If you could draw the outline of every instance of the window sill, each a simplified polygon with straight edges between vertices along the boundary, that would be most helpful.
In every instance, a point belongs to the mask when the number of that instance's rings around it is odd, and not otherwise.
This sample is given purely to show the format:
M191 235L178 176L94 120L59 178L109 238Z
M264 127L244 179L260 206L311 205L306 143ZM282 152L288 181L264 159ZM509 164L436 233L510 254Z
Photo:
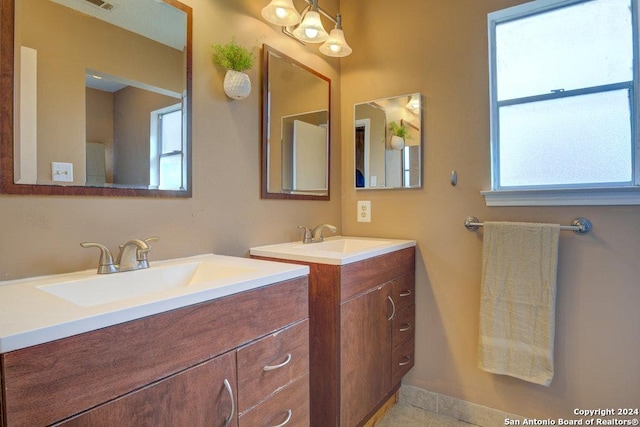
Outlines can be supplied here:
M482 191L481 193L485 198L486 206L604 206L627 205L640 205L640 187L626 187L625 188L609 189L595 188L532 190L504 190Z

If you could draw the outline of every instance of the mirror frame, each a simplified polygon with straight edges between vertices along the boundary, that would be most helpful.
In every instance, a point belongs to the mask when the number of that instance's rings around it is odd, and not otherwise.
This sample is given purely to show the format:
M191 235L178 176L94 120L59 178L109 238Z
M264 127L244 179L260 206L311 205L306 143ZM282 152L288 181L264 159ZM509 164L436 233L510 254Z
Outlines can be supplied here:
M187 198L192 196L192 121L192 8L176 0L162 0L167 4L185 12L187 37L186 52L186 108L188 116L186 130L186 145L188 154L187 163L187 190L167 190L132 188L96 187L53 185L14 184L14 66L14 50L15 0L1 0L0 5L0 193L5 194L36 195L61 195L145 197L176 197Z
M262 88L261 92L262 104L262 110L261 133L262 137L261 146L261 198L266 199L307 200L322 200L326 201L330 200L331 176L331 129L332 125L331 114L331 79L310 68L266 44L263 44L262 65ZM274 54L284 59L327 82L328 86L328 92L327 96L328 104L328 125L327 158L327 191L326 195L310 195L306 194L274 193L268 191L268 164L269 160L268 155L268 122L270 115L268 110L269 104L267 95L269 92L269 54Z

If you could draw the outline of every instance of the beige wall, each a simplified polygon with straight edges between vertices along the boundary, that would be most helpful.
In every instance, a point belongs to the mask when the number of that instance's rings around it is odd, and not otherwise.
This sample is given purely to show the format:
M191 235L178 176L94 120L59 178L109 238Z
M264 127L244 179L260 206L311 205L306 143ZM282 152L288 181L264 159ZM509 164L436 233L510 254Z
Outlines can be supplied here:
M79 247L81 241L99 241L115 251L118 245L133 237L160 236L161 240L154 244L151 261L210 252L244 257L252 246L300 239L298 225L315 225L326 222L340 226L340 119L338 60L325 58L318 54L317 46L304 46L282 35L280 29L264 22L260 15L262 3L254 0L184 0L194 10L193 69L193 197L189 199L172 199L16 196L0 195L0 276L2 280L97 267L98 252ZM260 138L261 84L259 63L249 73L253 87L250 97L241 101L228 99L223 92L224 71L215 67L208 53L211 43L226 43L233 37L250 47L258 57L263 42L332 78L334 105L332 116L332 173L330 201L260 200ZM323 0L323 7L336 12L337 1Z
M429 390L528 416L570 417L573 408L637 407L640 390L640 341L638 337L640 289L640 207L487 208L479 192L489 187L489 144L485 13L517 2L513 0L419 0L359 2L342 1L344 28L355 53L342 61L342 82L338 81L337 61L318 56L316 46L302 47L259 19L262 2L251 0L186 0L194 9L193 198L169 200L112 198L0 196L0 277L7 279L90 268L96 265L98 253L79 248L79 241L99 241L114 249L128 238L160 235L150 259L162 259L207 252L243 256L250 246L299 239L297 224L334 223L343 234L411 238L418 240L417 287L417 360L406 382ZM467 231L461 223L470 214L485 220L509 220L565 222L580 214L593 220L594 232L584 236L562 233L559 269L556 346L556 377L549 388L482 372L476 366L479 288L482 234ZM331 202L259 200L260 83L258 66L249 72L255 90L247 100L229 101L221 90L224 72L213 67L207 51L210 43L225 42L232 36L256 49L265 42L333 79ZM425 168L423 189L356 192L353 188L353 103L419 91L425 96ZM372 223L356 223L356 200L372 200ZM448 174L455 168L460 176L458 187L450 187ZM322 7L335 12L337 1L323 0Z
M355 53L342 61L342 176L353 176L353 103L419 91L424 95L425 113L424 188L419 190L355 191L351 179L343 179L343 231L349 235L382 236L416 239L418 243L417 292L416 365L404 381L425 389L526 416L571 418L574 408L637 407L640 394L640 342L637 331L640 324L640 207L553 207L487 208L479 191L490 188L486 12L520 3L514 0L405 0L398 2L372 0L363 8L360 2L342 1L345 34ZM569 223L576 215L591 218L595 230L585 237L562 231L560 242L555 360L555 378L549 388L502 376L488 374L476 367L482 233L465 230L463 220L471 214L483 220L510 220ZM356 223L356 200L372 200L372 223ZM456 188L448 184L450 171L457 170L460 182Z

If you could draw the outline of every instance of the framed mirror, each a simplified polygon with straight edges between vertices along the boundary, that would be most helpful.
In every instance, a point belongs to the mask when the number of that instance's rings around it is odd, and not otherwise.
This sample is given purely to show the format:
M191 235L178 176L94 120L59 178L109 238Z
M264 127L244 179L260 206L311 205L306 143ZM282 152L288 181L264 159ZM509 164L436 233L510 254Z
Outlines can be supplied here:
M331 84L330 79L265 44L263 48L262 123L261 170L261 198L316 200L329 200L330 164L330 96Z
M356 104L354 108L354 131L355 161L354 176L355 188L359 190L411 188L420 188L422 183L422 101L420 93L409 94Z
M89 0L2 0L0 13L1 33L0 81L2 109L0 117L0 192L16 194L191 197L191 151L192 9L176 0L143 0L129 1Z

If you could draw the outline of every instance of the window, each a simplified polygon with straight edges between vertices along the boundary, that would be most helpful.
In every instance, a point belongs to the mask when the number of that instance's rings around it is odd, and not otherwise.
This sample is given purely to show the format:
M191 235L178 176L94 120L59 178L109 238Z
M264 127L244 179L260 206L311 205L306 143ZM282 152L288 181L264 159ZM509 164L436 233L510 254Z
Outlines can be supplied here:
M637 27L636 11L638 0L539 0L489 14L489 40L492 169L492 191L484 192L488 205L583 204L640 204L637 134Z
M185 188L185 163L186 159L184 145L182 121L182 110L180 103L172 106L151 112L151 139L150 162L150 182L152 187L168 190L181 190Z

